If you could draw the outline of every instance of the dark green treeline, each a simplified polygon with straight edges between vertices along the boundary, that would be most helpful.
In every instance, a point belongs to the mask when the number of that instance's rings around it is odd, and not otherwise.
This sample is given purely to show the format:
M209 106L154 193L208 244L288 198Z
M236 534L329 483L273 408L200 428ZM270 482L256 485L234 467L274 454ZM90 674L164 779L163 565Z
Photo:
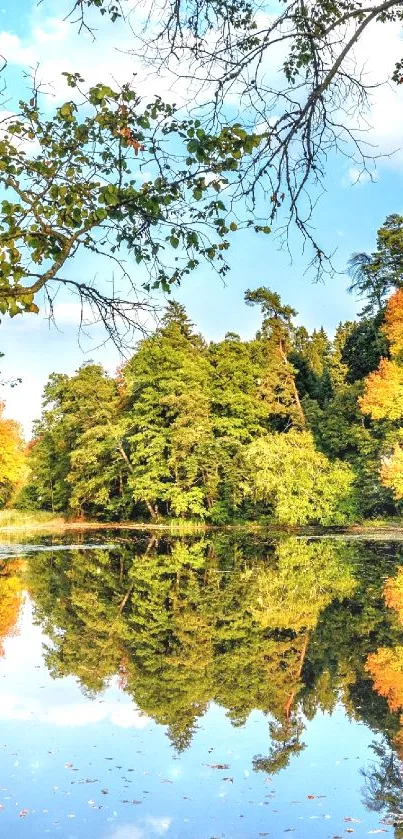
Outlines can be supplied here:
M397 512L390 492L381 485L378 474L380 458L393 429L390 422L374 422L361 414L358 403L364 379L388 350L381 332L382 314L365 315L359 322L340 325L332 341L321 328L310 335L304 327L295 327L296 312L266 287L246 292L246 304L261 306L262 326L254 339L246 341L229 332L221 342L208 344L199 336L181 304L171 301L156 332L139 343L132 357L113 378L93 362L83 365L75 375L52 374L45 389L42 418L36 423L29 455L30 477L17 502L18 506L109 520L184 518L220 523L261 518L288 524L342 524L362 516Z

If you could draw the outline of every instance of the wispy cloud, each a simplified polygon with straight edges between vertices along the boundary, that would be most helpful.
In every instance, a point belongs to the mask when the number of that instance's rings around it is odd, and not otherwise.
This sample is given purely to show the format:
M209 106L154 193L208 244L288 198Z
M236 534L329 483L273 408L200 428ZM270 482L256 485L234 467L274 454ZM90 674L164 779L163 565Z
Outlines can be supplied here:
M350 166L347 172L343 179L343 185L346 186L356 185L358 184L362 186L368 183L375 182L379 180L379 174L377 170L360 169L358 166Z
M139 823L129 823L121 825L105 835L104 839L149 839L150 836L163 836L168 832L172 822L172 818L165 816L160 818L155 818L149 817L143 820Z
M35 721L52 726L68 728L78 728L107 721L120 728L132 728L140 730L148 726L151 720L134 705L111 701L93 702L78 702L66 704L52 704L47 706L35 697L26 696L0 691L0 720L5 721L17 720L24 721Z
M67 85L63 72L80 72L88 86L101 81L120 84L134 79L139 91L143 97L162 95L166 101L181 103L188 95L189 81L180 81L173 86L174 76L168 73L152 73L142 67L141 62L130 54L133 44L133 33L125 24L115 23L112 30L108 20L96 16L96 40L85 29L78 36L77 25L63 16L71 5L61 2L56 6L50 1L39 4L33 3L28 34L22 38L12 32L0 31L0 54L5 57L9 65L21 67L25 71L39 64L38 78L48 85L49 96L44 100L51 106L67 98L72 99L75 94ZM141 20L133 16L132 21L133 30L141 28Z

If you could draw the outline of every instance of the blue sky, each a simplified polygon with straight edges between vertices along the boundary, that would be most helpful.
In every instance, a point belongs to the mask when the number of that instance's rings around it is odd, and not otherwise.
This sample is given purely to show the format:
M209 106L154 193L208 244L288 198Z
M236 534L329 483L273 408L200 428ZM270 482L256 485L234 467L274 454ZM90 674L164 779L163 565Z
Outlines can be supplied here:
M207 339L220 339L229 330L239 332L243 338L251 337L259 324L259 312L244 306L243 295L246 288L267 285L280 292L284 300L299 311L298 320L310 329L321 326L332 332L339 321L354 318L357 308L356 302L346 293L347 278L340 273L320 284L315 284L306 272L308 258L302 254L300 241L294 239L292 265L288 253L278 249L274 236L260 236L249 232L235 235L229 258L231 269L224 284L208 267L201 268L186 280L174 296L185 304L192 319ZM39 7L32 0L6 1L0 9L0 53L7 57L10 101L6 109L12 109L12 101L24 90L23 72L39 60L43 78L53 82L55 99L63 99L62 70L77 69L90 81L108 81L133 71L131 60L113 47L125 48L128 36L116 25L113 45L109 29L100 29L98 43L94 44L63 21L63 12L69 5L67 0L44 0ZM54 371L71 373L84 361L94 357L112 371L120 361L112 346L95 349L103 336L95 329L90 340L83 339L81 347L77 339L77 307L72 299L60 298L57 327L51 327L41 315L3 320L0 326L0 349L7 355L2 362L3 376L22 376L22 384L13 390L4 389L8 414L22 422L28 435L32 419L39 414L42 388L49 374ZM365 182L354 184L354 165L345 157L329 159L326 193L315 214L316 234L327 250L336 251L334 262L341 273L352 252L373 249L377 229L389 213L402 211L403 155L399 152L377 164L377 183ZM377 92L369 122L375 126L367 137L384 153L400 148L403 121L403 98L387 87ZM401 52L400 30L383 27L373 31L362 48L364 57L370 60L369 72L385 75ZM90 262L77 260L69 269L80 274L93 270Z

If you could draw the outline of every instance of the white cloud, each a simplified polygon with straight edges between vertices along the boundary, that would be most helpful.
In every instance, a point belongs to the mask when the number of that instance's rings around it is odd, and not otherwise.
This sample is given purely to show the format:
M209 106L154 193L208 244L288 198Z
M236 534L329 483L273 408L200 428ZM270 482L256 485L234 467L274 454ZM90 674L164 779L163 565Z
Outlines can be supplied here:
M134 77L136 85L143 96L158 94L171 101L181 102L196 92L189 87L191 82L179 79L173 74L147 71L128 53L133 44L133 33L123 24L115 23L112 28L109 21L97 15L94 19L96 40L85 30L77 34L78 25L62 18L72 6L62 0L48 1L40 4L33 3L29 33L22 39L12 32L0 31L0 54L5 56L9 63L26 70L39 62L41 79L51 83L54 96L46 100L51 108L56 101L73 97L62 75L64 71L79 71L89 85L104 80L109 83L127 81ZM357 123L367 135L361 138L373 145L375 153L391 154L402 146L403 102L403 90L385 84L374 89L371 95L371 106L363 121L358 115L352 116L352 124ZM358 68L363 67L365 81L370 84L389 78L396 62L402 55L401 29L399 25L377 23L369 27L356 49L355 59ZM284 59L284 49L281 45L273 48L264 57L262 72L274 83ZM140 31L142 23L140 7L135 4L131 22L132 31ZM383 164L403 169L403 152L399 151ZM265 25L271 18L264 14L260 23ZM230 98L238 99L238 92L235 88ZM358 181L362 183L367 179L363 175ZM207 90L203 94L203 98L209 95ZM183 62L178 71L183 71Z
M118 685L118 678L111 679L104 691L94 700L84 697L76 680L72 677L53 680L43 663L43 645L49 643L49 639L43 634L39 625L33 625L33 609L29 597L25 596L18 623L18 634L10 636L4 641L5 654L1 661L3 678L0 693L0 721L28 721L46 726L75 729L107 722L117 728L143 730L152 722L121 690ZM41 690L46 685L46 691Z
M109 833L105 835L105 839L146 839L146 835L144 831L135 824L125 824L120 826Z
M378 172L375 170L361 169L356 166L351 166L348 170L346 175L343 179L343 185L347 186L356 185L364 185L364 184L377 181L379 177Z
M172 819L167 816L159 818L154 818L150 817L141 822L144 826L144 828L137 824L131 823L121 825L105 835L104 839L147 839L152 835L163 836L169 829L172 823Z
M39 64L38 79L49 85L49 90L53 95L44 100L50 107L66 98L70 99L79 95L67 86L63 72L80 72L88 86L102 81L110 84L127 82L135 77L136 86L143 97L161 95L168 101L177 102L184 100L189 92L189 82L184 80L173 86L174 76L168 73L150 73L142 68L141 63L129 53L133 45L133 34L127 26L115 22L112 31L110 22L101 18L97 15L95 19L96 39L84 29L78 36L78 26L69 20L63 19L63 9L66 13L70 4L59 3L58 13L50 13L56 7L51 3L35 4L32 11L28 35L22 38L8 31L0 32L0 54L5 57L9 65L19 66L25 71ZM141 19L133 17L131 21L133 30L141 28Z
M53 314L57 326L71 326L78 327L82 322L83 326L88 325L92 327L102 325L98 322L94 322L94 317L91 308L88 304L83 304L83 306L78 302L69 301L71 302L55 303L53 307Z
M391 155L379 160L377 165L390 167L403 170L403 87L399 88L393 83L385 82L391 75L397 61L401 60L403 51L402 31L400 25L376 23L369 27L356 49L357 66L363 68L365 84L376 85L371 93L369 112L356 119L362 131L361 141L369 154Z
M32 370L20 368L13 364L13 359L7 358L0 360L0 374L1 378L6 380L17 376L23 380L17 386L12 388L8 387L1 389L0 398L4 399L6 405L5 412L5 416L12 419L16 419L21 423L26 439L30 439L32 428L32 424L33 420L39 417L41 412L42 391L44 384L44 377L39 375L35 375Z
M16 694L0 691L0 720L4 721L19 720L28 720L65 728L79 728L85 726L97 724L104 721L108 721L120 728L132 728L141 730L148 726L151 720L134 705L110 701L94 702L90 701L65 704L43 705L41 700L27 695L22 697Z
M158 835L163 835L169 830L172 820L170 817L155 818L147 818L147 825Z
M24 45L21 39L15 34L3 31L4 32L0 32L0 53L7 61L10 64L20 65L28 67L32 65L35 60L35 54L34 50L29 44Z

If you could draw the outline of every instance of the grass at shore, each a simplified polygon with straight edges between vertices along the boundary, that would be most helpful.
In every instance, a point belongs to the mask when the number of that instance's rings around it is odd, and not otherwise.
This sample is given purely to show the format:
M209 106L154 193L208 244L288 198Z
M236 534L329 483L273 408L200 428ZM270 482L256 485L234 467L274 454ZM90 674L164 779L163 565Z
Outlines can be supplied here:
M47 533L56 530L108 530L117 529L146 530L163 530L181 535L202 532L208 527L202 522L177 519L166 519L157 523L151 522L126 521L118 522L106 522L81 519L75 520L67 520L60 514L53 514L47 511L28 511L11 508L0 509L0 532L21 531L38 531Z
M5 530L17 528L20 529L35 529L44 526L61 527L66 523L62 516L53 514L46 511L25 511L14 509L6 509L0 509L0 530Z
M60 514L54 514L48 511L28 511L8 508L0 510L0 533L35 532L45 534L61 531L109 530L156 531L163 531L180 536L202 533L208 530L240 530L257 534L266 530L284 533L325 534L340 533L362 535L376 533L380 536L388 532L396 536L403 531L403 517L368 519L342 528L304 527L286 528L264 519L260 521L236 521L220 527L198 521L175 519L167 519L156 522L123 521L117 522L108 522L85 520L67 520Z
M400 515L395 517L387 518L382 518L364 519L355 525L351 525L349 529L359 528L361 530L374 530L378 529L381 530L386 528L389 529L403 529L403 519Z

